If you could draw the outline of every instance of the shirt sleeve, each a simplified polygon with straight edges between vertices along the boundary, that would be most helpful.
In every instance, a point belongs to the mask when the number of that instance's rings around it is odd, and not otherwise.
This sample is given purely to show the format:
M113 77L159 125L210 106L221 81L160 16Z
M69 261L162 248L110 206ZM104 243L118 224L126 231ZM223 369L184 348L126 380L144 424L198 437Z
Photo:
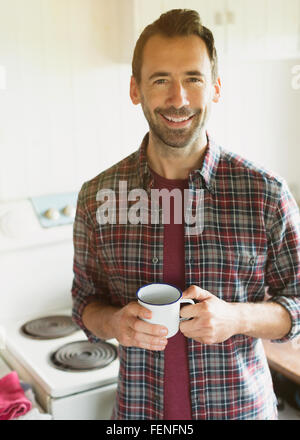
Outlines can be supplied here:
M72 312L72 320L84 331L90 342L97 342L101 340L91 333L85 326L82 321L82 314L85 307L90 303L99 300L105 300L105 292L107 292L107 284L105 275L100 266L95 247L95 233L88 211L85 201L86 183L82 186L78 196L77 206L73 230L73 242L74 250L73 271L74 275L72 287L72 299L73 303Z
M285 182L283 181L276 209L273 216L273 221L269 238L269 251L266 275L266 282L268 289L268 295L272 296L269 300L282 305L289 313L292 321L292 325L289 333L280 339L271 340L274 342L285 342L291 340L300 334L300 222L299 209Z

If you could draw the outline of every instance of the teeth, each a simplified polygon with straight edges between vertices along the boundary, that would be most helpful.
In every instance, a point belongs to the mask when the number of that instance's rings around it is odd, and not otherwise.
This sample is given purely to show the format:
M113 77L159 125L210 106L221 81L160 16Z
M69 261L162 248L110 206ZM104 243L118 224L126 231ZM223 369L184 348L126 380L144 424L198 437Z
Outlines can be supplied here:
M189 119L191 118L189 117L182 118L178 118L163 116L168 120L174 122L183 122L188 120Z

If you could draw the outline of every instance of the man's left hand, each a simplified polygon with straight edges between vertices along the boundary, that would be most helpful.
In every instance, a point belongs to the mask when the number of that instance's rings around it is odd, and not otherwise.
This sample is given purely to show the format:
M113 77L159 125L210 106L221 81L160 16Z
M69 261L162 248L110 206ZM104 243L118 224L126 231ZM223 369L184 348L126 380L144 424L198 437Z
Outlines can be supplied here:
M211 344L223 342L233 335L239 333L237 326L238 322L236 311L233 303L228 303L224 301L207 291L197 286L193 285L183 292L183 298L188 298L200 301L194 305L187 305L182 308L180 315L185 318L193 318L188 321L184 321L180 323L180 330L185 336L205 344Z

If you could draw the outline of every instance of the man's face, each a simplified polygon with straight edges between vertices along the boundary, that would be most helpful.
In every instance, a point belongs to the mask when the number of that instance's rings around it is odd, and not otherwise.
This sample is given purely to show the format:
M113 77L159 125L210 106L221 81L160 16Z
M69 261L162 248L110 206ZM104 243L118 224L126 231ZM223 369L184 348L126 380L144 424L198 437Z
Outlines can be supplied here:
M155 35L149 39L144 48L141 76L141 81L138 86L133 76L131 80L131 98L134 104L141 103L143 111L148 122L152 135L167 145L176 148L182 148L195 143L205 131L205 127L209 116L212 101L217 102L219 98L220 86L219 78L215 83L212 82L211 65L205 43L196 35L184 37L167 38L159 35Z

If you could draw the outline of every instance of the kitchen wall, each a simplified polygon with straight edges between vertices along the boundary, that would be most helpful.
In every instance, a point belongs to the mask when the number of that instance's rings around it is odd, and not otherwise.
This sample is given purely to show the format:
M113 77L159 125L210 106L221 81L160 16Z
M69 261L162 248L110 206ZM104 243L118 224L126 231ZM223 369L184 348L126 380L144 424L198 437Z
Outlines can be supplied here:
M157 18L162 11L177 7L191 7L199 10L205 24L213 29L220 58L220 71L223 87L222 102L213 106L209 131L222 145L282 174L290 183L300 200L300 177L298 171L300 160L299 144L300 83L297 79L297 67L300 63L300 0L214 0L208 1L154 0L38 0L0 0L0 201L51 193L78 190L83 182L137 149L147 128L141 109L132 105L129 97L130 65L134 42L145 25Z
M95 175L135 149L145 131L145 127L138 109L131 105L129 95L130 65L122 62L122 36L118 33L119 24L125 12L120 9L120 0L14 0L0 0L0 64L6 68L6 90L0 90L0 199L12 199L41 194L78 190L83 181Z

